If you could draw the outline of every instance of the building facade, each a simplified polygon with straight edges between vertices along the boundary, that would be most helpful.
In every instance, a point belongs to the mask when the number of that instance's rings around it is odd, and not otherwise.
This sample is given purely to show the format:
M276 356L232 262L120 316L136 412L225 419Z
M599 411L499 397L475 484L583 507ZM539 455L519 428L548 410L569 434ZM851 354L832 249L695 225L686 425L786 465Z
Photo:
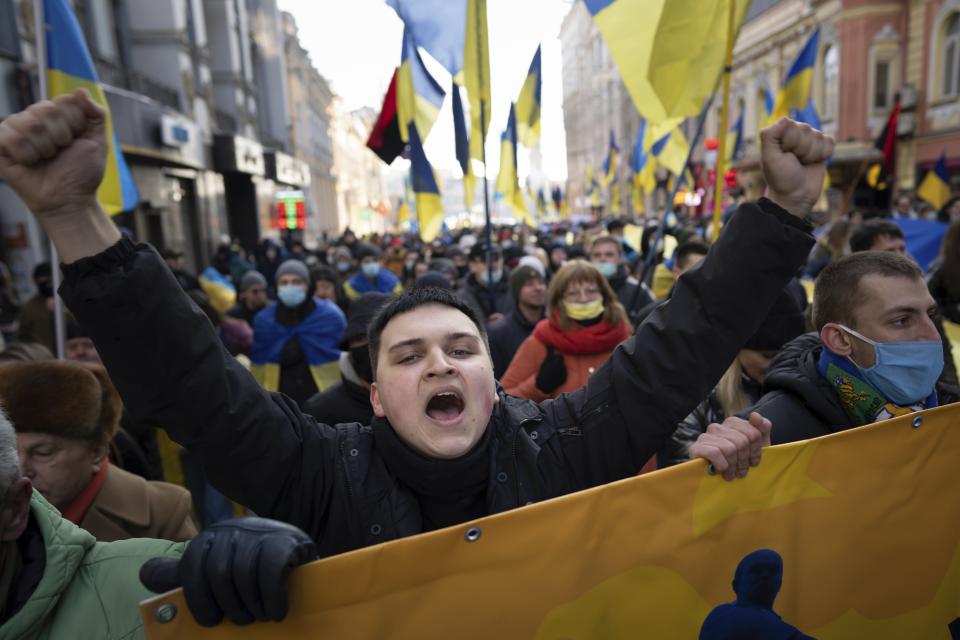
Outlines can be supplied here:
M394 226L395 216L388 194L386 177L383 163L365 144L378 115L377 111L369 107L353 110L343 109L338 98L334 103L334 171L336 175L338 206L342 222L359 235L377 232L381 233Z
M322 233L337 233L347 224L339 215L334 167L334 148L331 130L334 94L328 82L317 70L300 42L296 22L291 14L284 12L282 16L287 75L290 139L294 155L309 166L311 174L311 186L306 192L306 202L310 236Z

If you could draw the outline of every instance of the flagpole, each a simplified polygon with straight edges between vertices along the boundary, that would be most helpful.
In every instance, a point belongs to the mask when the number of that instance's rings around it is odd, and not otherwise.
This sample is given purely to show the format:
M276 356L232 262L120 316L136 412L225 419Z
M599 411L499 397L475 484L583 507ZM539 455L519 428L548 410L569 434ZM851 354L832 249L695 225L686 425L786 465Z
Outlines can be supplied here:
M668 219L673 212L674 200L685 179L686 171L703 131L705 120L716 94L716 88L710 95L699 116L696 131L689 144L688 152L683 169L676 179L668 201L668 208L664 215L652 244L648 249L648 253L640 279L640 284L644 283L655 256L657 246L665 234Z
M480 109L481 161L484 167L483 178L483 194L485 218L485 236L488 279L487 280L487 291L489 298L491 314L495 312L495 295L493 279L493 264L492 225L488 194L488 169L485 154L486 132L486 107L482 89L484 85L483 70L483 35L481 18L479 14L481 10L485 11L486 6L485 2L475 2L474 6L478 14L475 21L477 32L477 58L478 88Z
M39 93L39 101L48 100L46 36L46 26L44 8L44 0L34 0L33 4L34 12L35 50L37 61ZM58 292L61 282L61 273L59 267L59 258L57 250L51 239L49 245L53 291L54 308L55 346L56 355L60 359L64 359L65 330L63 312L63 303Z
M732 56L734 45L734 33L736 0L729 0L727 44L725 58L725 65L723 71L723 86L717 169L715 175L714 205L712 231L712 242L716 242L720 231L721 208L724 183L723 179L726 169L727 124L729 104L730 81L732 69Z

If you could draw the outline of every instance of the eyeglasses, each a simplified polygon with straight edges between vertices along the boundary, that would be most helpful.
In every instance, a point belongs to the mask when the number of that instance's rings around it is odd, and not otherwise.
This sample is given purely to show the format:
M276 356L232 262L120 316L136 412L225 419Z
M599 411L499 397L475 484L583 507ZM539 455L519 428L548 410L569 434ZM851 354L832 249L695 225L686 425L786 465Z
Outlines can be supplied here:
M601 295L600 289L596 286L586 286L581 288L569 289L563 295L564 300L570 301L574 301L585 298L590 299L595 298Z

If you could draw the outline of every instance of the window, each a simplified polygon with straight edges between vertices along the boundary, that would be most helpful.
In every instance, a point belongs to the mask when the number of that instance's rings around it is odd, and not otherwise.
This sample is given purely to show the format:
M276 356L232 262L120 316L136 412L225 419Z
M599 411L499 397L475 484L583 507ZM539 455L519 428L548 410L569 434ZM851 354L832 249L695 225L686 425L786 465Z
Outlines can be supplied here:
M875 63L874 68L874 84L873 107L874 111L885 111L889 106L890 72L890 61L886 60L880 60Z
M825 50L823 56L823 85L821 93L822 98L821 111L824 120L832 120L836 118L837 112L838 87L839 69L839 58L838 51L836 46L830 45Z
M116 30L112 0L88 0L89 18L91 22L90 29L90 35L94 51L102 58L112 61L118 61L119 57L117 45Z
M960 13L954 13L947 19L944 34L942 73L942 98L955 97L960 91Z
M0 0L0 56L7 56L15 59L19 58L19 35L17 29L17 22L13 4L13 0Z

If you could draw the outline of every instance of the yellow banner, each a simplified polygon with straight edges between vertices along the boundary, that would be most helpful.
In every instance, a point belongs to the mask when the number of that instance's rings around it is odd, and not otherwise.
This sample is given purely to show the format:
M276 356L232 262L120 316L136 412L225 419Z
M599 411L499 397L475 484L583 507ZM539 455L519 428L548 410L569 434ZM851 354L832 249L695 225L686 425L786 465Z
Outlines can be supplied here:
M701 460L454 527L318 561L293 572L290 617L280 624L202 629L194 624L179 592L144 602L141 613L151 640L235 638L429 638L636 639L741 638L748 627L765 638L785 637L791 626L816 639L952 639L948 625L960 626L960 494L955 477L960 451L960 406L934 409L812 441L771 448L746 479L728 483L709 473ZM171 614L170 603L178 612L168 623L156 621Z

